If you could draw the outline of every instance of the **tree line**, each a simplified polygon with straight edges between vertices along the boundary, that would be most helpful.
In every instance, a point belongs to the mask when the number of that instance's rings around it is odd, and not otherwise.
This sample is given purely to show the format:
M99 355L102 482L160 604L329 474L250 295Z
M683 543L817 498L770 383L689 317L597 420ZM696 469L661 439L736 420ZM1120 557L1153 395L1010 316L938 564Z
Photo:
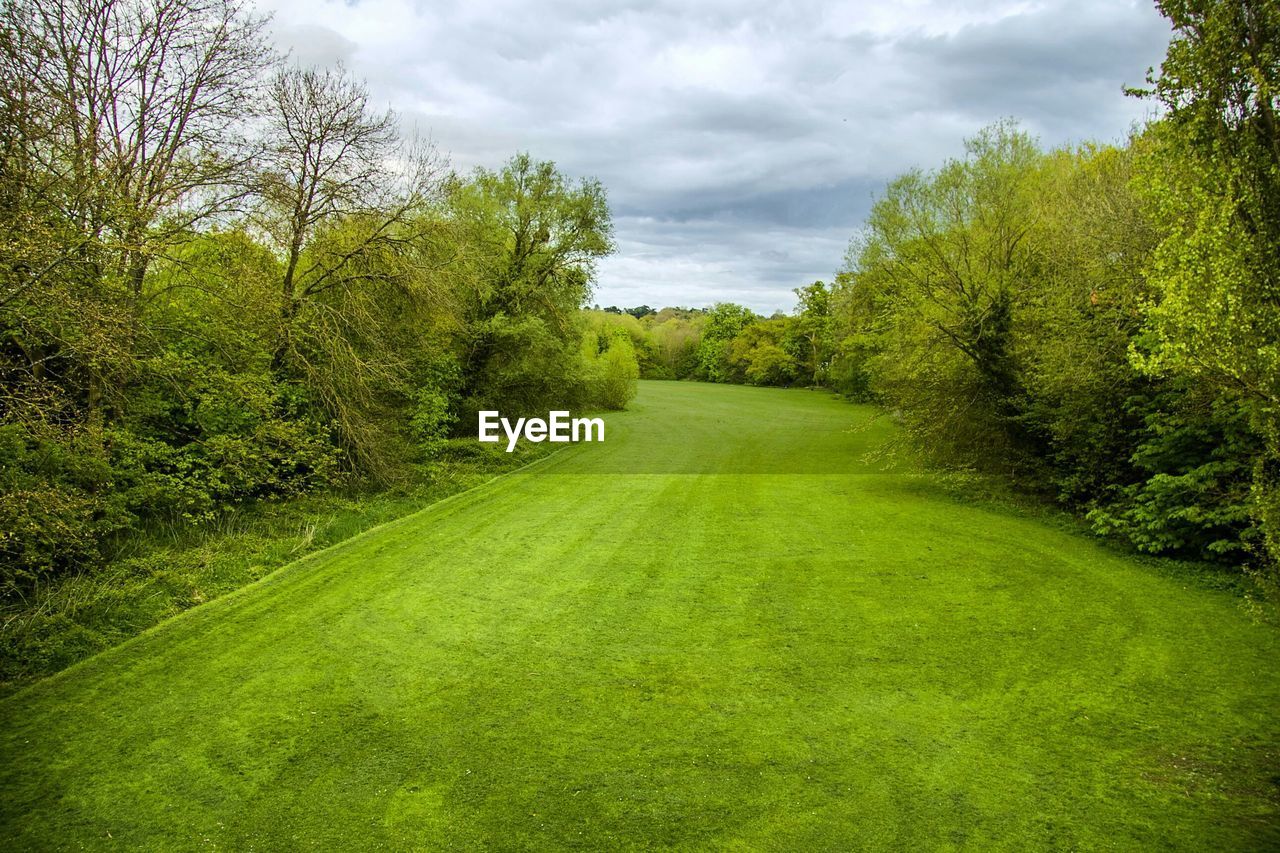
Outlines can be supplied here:
M626 336L636 357L640 378L689 380L789 387L795 385L812 387L827 384L831 355L832 316L830 310L832 293L824 282L818 281L806 287L795 289L801 303L793 316L777 312L766 318L743 306L725 301L705 309L668 307L656 311L646 306L623 310L614 306L584 312L588 323L602 341Z
M457 175L431 146L402 133L395 114L375 108L363 83L344 71L299 67L269 48L264 19L236 0L17 0L3 5L0 41L0 594L17 595L51 577L96 566L129 533L156 518L201 522L243 501L282 497L336 483L384 484L405 476L482 407L516 415L554 408L623 407L634 392L637 366L628 338L597 335L578 313L591 291L596 262L614 250L606 192L597 180L571 180L552 164L518 154L501 168Z

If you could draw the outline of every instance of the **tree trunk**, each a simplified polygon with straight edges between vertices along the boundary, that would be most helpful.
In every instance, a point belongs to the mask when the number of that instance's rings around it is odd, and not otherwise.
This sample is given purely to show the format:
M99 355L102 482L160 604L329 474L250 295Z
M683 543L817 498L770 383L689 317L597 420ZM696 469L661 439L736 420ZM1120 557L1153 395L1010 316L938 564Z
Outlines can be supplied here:
M301 251L300 241L295 238L290 247L289 256L281 287L280 327L271 363L272 372L278 374L283 371L288 359L288 354L291 344L291 331L297 312L295 277Z

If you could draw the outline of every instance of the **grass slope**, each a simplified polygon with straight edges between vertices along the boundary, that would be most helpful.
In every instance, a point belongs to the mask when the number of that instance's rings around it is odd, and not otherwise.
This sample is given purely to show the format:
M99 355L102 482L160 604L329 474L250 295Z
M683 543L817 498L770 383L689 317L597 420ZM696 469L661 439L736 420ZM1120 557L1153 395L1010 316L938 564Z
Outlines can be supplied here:
M610 416L605 445L582 445L302 561L8 698L0 706L0 848L369 849L632 847L763 849L1260 849L1279 843L1276 775L1280 770L1280 637L1247 619L1232 596L1153 570L1070 533L1011 512L954 502L910 477L863 463L861 453L883 439L883 428L850 429L871 414L816 393L647 382L631 412Z
M0 603L0 697L136 635L174 615L248 585L288 563L510 471L553 449L547 444L522 444L511 454L473 439L450 439L427 465L414 466L397 487L362 493L319 492L278 500L251 502L208 522L159 524L130 536L117 556L104 565L42 585L33 595Z

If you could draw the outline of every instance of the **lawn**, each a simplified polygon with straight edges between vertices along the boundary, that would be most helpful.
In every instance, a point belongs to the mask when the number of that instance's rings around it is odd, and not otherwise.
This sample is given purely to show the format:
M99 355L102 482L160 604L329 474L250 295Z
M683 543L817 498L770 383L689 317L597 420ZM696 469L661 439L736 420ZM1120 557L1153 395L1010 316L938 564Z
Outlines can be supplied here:
M815 392L647 382L630 411L607 416L606 442L579 446L292 564L250 587L198 608L0 702L0 849L512 849L665 847L723 849L1263 849L1280 845L1280 634L1249 619L1238 598L1189 574L1138 561L1028 513L954 499L907 468L866 459L890 431L872 412Z

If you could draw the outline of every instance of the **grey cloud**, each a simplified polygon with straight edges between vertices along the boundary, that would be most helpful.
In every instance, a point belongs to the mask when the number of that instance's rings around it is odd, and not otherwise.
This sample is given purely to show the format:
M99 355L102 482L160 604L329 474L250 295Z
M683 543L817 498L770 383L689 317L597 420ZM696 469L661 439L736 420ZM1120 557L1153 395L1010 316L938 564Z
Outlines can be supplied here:
M986 120L998 115L1019 117L1056 143L1059 137L1079 138L1087 135L1120 136L1128 128L1114 119L1135 114L1139 105L1123 101L1122 86L1142 83L1148 67L1158 62L1169 39L1170 28L1147 8L1126 4L1107 4L1096 9L1067 4L1042 7L1035 11L982 26L966 27L953 34L909 37L895 44L894 49L904 61L921 69L923 77L936 81L936 85L914 99L921 107L950 109Z
M367 0L348 6L338 1L265 0L278 9L278 20L306 20L306 25L281 30L281 42L326 64L340 58L368 79L376 97L395 105L408 124L430 134L459 170L499 164L518 149L556 162L569 174L598 176L609 189L621 253L600 267L599 299L620 304L738 300L764 311L791 305L791 288L835 271L875 192L893 175L913 166L931 167L962 151L962 140L996 119L1015 116L1048 146L1093 138L1119 139L1148 107L1122 95L1121 85L1138 83L1163 54L1169 29L1149 3L1118 0L996 0L918 0L910 5L720 0L692 5L680 0L570 0L555 3Z
M673 221L634 217L619 218L620 252L602 266L596 301L602 304L633 304L701 306L724 300L737 301L763 314L789 309L795 300L790 290L817 279L830 280L851 234L846 228L745 227L721 220ZM633 279L645 282L645 291L637 295L628 285Z
M711 196L702 193L681 197L669 197L668 221L675 223L715 221L741 228L777 226L785 228L819 228L842 227L851 230L857 226L869 210L873 195L880 187L879 181L852 179L831 184L776 190L762 190L750 183L718 192ZM621 213L643 216L643 210L625 207Z
M274 28L277 44L289 53L291 59L303 66L331 67L348 63L358 47L356 43L337 32L324 26L312 24L278 26Z

